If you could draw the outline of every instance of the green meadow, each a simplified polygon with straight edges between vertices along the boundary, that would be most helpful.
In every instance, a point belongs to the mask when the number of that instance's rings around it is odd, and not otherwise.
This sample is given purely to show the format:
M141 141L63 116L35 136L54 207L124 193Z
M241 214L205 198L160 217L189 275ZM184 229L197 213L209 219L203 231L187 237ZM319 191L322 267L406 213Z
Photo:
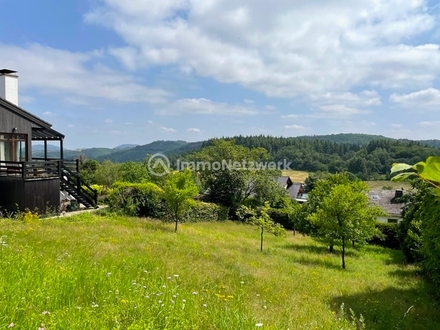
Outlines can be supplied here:
M188 223L180 225L177 233L173 232L173 225L155 220L121 217L109 213L103 214L84 213L70 217L26 221L0 220L0 329L252 329L438 329L440 324L439 306L432 297L429 285L424 281L416 267L405 265L401 252L368 245L347 251L347 270L341 270L338 248L333 255L323 245L307 237L290 233L284 238L265 235L264 252L259 252L259 228L228 221L213 223Z

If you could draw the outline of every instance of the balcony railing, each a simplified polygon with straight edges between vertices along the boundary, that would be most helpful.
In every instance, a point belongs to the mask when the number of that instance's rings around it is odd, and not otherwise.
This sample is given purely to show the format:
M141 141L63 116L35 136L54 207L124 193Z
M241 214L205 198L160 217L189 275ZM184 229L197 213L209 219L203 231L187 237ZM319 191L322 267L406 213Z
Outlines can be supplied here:
M0 177L7 177L13 179L31 180L38 179L50 178L59 177L60 173L59 162L55 160L49 161L40 161L20 162L4 161L0 161Z

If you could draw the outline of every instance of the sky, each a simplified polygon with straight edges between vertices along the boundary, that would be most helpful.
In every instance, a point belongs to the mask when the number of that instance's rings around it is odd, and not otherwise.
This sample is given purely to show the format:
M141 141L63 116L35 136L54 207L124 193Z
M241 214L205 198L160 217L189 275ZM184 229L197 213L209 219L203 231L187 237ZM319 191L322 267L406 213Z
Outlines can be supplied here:
M440 139L440 6L438 1L410 0L247 0L7 0L0 0L0 67L19 71L19 106L52 124L53 128L65 135L64 146L70 149L97 147L115 147L122 144L146 144L156 140L175 140L198 141L214 137L245 135L299 136L344 133L380 134L389 137L415 139Z

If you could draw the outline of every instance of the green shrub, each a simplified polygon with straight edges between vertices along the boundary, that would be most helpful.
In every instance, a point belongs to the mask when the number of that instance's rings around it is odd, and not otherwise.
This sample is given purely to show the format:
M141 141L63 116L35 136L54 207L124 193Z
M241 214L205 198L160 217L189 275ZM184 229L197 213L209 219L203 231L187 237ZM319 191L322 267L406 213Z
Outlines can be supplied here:
M399 249L400 243L398 236L398 224L394 223L381 223L376 223L377 234L373 238L368 241L369 243L389 248L395 249Z
M423 257L422 265L425 272L428 277L434 284L436 289L434 291L438 299L440 299L440 202L439 197L431 193L427 193L423 200L420 215L422 220L421 227L421 250Z
M165 211L165 206L162 189L155 184L150 182L146 183L139 183L117 182L113 184L113 186L109 193L108 200L109 206L112 211L122 212L127 215L134 216L159 218L163 216Z
M216 221L227 220L228 216L228 210L226 207L218 205L214 203L210 203L199 201L195 201L195 202L191 209L185 217L186 221L191 222L200 222L204 221L207 222Z
M293 228L293 223L289 217L289 210L282 208L284 209L276 209L274 208L269 210L269 215L274 222L279 224L284 228L287 230L292 230Z

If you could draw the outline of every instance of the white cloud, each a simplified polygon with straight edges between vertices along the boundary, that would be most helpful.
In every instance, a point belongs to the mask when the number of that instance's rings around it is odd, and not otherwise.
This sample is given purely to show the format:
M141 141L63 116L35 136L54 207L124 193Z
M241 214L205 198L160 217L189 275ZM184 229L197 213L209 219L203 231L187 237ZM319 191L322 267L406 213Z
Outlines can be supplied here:
M394 128L402 128L403 126L403 124L397 123L391 123L390 126Z
M222 102L214 102L205 98L199 98L197 99L193 98L191 99L182 99L178 100L166 107L157 109L156 114L167 115L192 114L193 115L208 115L231 116L252 116L263 112L254 108L240 105L232 105Z
M189 132L196 132L197 133L201 132L201 130L197 128L190 128L186 130Z
M107 124L112 124L115 122L111 119L105 119L105 121L103 121Z
M365 110L361 110L353 107L349 107L343 104L335 104L331 105L321 106L319 110L318 116L321 115L325 117L328 116L349 116L354 115L365 114L369 113L369 112Z
M291 125L287 125L283 127L287 129L302 130L308 130L311 128L309 127L305 127L301 125L298 125L295 124Z
M171 128L163 126L162 125L161 129L166 132L169 133L174 133L177 131L173 128Z
M146 87L133 76L119 72L101 64L94 64L104 56L99 50L85 53L76 53L35 44L30 44L23 47L13 46L0 43L0 62L6 67L19 69L20 81L20 87L27 88L36 88L45 93L55 94L63 96L65 100L75 104L88 104L85 100L96 99L124 102L138 102L155 104L165 102L171 94L163 89Z
M237 83L270 96L292 97L299 95L322 94L332 91L342 93L357 87L366 88L395 88L418 86L426 89L440 73L440 53L436 44L413 42L417 36L434 31L438 23L436 14L428 11L426 2L422 0L407 1L403 0L328 1L313 0L305 1L276 0L268 2L260 1L234 2L226 0L202 0L126 1L102 0L101 5L86 15L85 19L88 23L102 25L117 32L127 44L123 47L111 49L112 54L131 70L156 65L172 65L187 73L213 78L220 82ZM372 106L380 101L374 99Z
M428 110L426 109L440 110L440 90L433 88L430 88L407 94L399 94L395 93L390 96L390 101L399 104L404 107L408 108L412 108L415 110Z
M423 122L419 122L420 127L421 126L428 127L433 127L440 126L440 121L421 121Z

